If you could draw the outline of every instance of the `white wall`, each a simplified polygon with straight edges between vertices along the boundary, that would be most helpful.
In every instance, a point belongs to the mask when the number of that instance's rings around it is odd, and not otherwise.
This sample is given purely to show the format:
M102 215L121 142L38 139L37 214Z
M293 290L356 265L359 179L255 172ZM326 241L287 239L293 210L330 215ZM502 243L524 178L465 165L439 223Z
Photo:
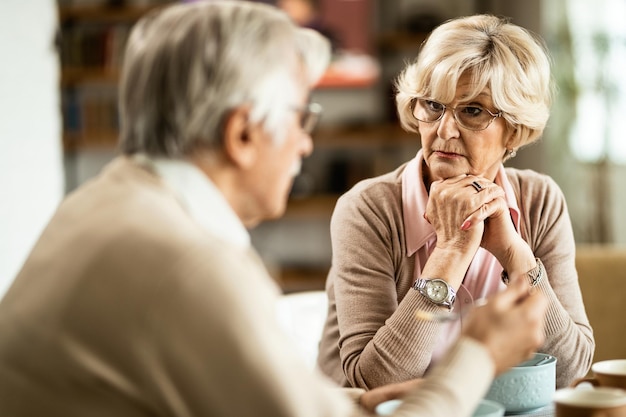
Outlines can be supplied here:
M62 196L64 192L61 144L61 128L58 87L59 65L54 40L57 23L56 3L52 0L2 0L0 7L0 147L0 296L3 295Z

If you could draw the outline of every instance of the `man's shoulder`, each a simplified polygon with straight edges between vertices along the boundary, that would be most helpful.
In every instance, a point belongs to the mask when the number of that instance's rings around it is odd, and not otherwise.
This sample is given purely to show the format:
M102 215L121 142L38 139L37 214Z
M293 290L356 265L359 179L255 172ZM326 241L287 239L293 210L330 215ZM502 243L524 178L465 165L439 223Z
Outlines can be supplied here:
M99 175L78 189L65 199L51 221L52 231L64 230L73 237L65 240L68 246L77 247L89 247L100 256L114 256L118 253L132 253L138 259L152 265L166 264L174 262L186 252L198 247L210 257L227 249L229 245L206 231L191 217L174 192L154 174L139 168L121 158L110 163Z

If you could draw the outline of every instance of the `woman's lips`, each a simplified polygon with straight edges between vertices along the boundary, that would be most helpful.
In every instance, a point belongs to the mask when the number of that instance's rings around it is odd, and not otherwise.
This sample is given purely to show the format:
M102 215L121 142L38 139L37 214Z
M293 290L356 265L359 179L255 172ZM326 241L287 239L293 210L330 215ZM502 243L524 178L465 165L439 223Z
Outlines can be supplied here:
M450 152L439 151L435 151L434 153L437 157L450 159L453 158L457 158L461 157L461 155L456 153Z

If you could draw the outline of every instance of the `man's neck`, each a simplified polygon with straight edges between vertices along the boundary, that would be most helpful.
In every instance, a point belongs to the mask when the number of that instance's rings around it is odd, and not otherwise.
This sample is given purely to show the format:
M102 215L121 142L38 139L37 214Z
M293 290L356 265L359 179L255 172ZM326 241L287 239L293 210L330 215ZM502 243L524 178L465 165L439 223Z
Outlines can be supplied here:
M214 152L199 152L189 157L189 161L193 164L208 177L224 197L233 210L247 228L251 228L257 225L259 221L249 216L246 209L247 205L244 196L246 196L245 190L242 190L240 177L242 173L237 168L224 157Z

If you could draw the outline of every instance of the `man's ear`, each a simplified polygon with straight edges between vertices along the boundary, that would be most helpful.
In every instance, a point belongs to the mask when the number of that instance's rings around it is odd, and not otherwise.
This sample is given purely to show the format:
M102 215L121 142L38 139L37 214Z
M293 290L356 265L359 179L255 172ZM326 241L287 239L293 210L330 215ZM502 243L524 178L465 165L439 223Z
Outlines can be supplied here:
M249 120L250 106L239 106L230 112L226 119L224 126L223 147L225 155L236 165L242 168L246 168L254 164L257 157L257 151L258 142L254 136L254 130Z

